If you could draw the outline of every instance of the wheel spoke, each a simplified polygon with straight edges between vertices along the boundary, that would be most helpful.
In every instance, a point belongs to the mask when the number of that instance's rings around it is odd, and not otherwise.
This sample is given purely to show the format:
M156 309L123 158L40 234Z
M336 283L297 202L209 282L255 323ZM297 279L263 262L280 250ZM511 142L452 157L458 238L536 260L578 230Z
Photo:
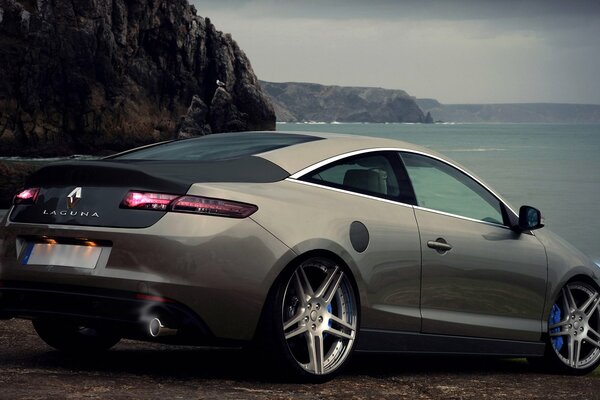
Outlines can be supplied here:
M310 362L310 369L317 374L323 373L323 347L322 340L321 336L309 334L306 335Z
M340 330L330 327L324 330L327 332L331 334L340 338L346 339L350 339L350 340L354 339L354 331L351 331L351 334L345 333Z
M325 293L331 284L334 279L337 272L338 272L339 268L337 265L333 270L329 270L326 277L325 278L315 293L315 297L323 297Z
M311 285L308 279L304 270L304 268L298 268L297 272L297 276L299 281L298 283L301 287L305 295L304 299L306 300L306 296L310 297L314 297L314 293Z
M588 343L596 347L596 348L600 348L600 343L596 340L590 339L589 337L585 339L586 341L586 343Z
M290 332L285 334L285 339L288 340L294 337L307 331L307 326L305 325L299 325L297 328Z
M586 317L589 318L590 318L593 313L597 310L600 312L600 302L595 304L593 305L595 306L590 307L588 312L585 313Z
M568 345L568 349L569 365L574 368L577 368L580 359L581 347L581 342L569 336Z
M550 338L551 337L555 337L568 335L568 332L566 331L561 331L557 332L549 333Z
M569 287L567 285L563 290L563 294L565 298L566 303L568 307L568 308L567 312L571 312L575 310L577 310L577 305Z
M600 335L597 331L590 327L588 327L587 331L587 335L586 335L588 339L594 339L589 335L592 335L596 337L595 341L600 341Z
M563 287L562 292L563 309L563 313L566 314L568 319L568 314L572 313L571 312L571 308L569 304L567 296L565 293L565 289Z
M297 314L288 321L284 323L283 329L286 331L292 327L296 324L297 324L303 319L304 315L303 310L299 309Z
M581 354L581 343L579 340L575 340L577 341L574 341L574 345L576 348L574 360L575 363L574 366L577 367L579 363Z
M330 287L325 296L325 303L330 304L334 297L339 287L344 276L343 272L341 271L340 271L338 276Z
M329 315L330 320L331 320L342 326L347 329L349 329L353 331L355 330L355 328L354 324L349 323L336 316L332 314Z
M305 305L307 300L308 300L306 293L299 276L299 272L297 270L294 274L294 282L297 296L301 301L303 306Z
M596 300L598 297L598 293L594 293L594 295L589 298L581 307L580 310L586 314L587 316L587 312L586 311L590 305L591 305L596 302ZM590 315L591 313L596 307L592 307L591 310Z
M561 327L565 326L569 324L569 319L566 319L566 320L559 322L555 324L549 326L549 328L550 330Z
M573 338L569 336L568 341L568 360L569 366L573 367L574 365L575 350L576 342Z

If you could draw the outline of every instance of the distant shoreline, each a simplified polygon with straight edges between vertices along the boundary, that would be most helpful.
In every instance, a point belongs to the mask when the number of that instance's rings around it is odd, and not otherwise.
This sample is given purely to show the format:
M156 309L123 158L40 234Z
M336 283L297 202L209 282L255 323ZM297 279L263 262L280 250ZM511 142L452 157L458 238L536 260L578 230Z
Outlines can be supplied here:
M591 126L596 125L600 125L600 122L582 122L578 123L572 122L483 122L439 121L429 124L409 122L346 122L334 121L330 122L318 121L288 122L282 121L275 124L278 125L416 125L420 126L437 125L531 125L557 125L561 126L576 125L586 125Z

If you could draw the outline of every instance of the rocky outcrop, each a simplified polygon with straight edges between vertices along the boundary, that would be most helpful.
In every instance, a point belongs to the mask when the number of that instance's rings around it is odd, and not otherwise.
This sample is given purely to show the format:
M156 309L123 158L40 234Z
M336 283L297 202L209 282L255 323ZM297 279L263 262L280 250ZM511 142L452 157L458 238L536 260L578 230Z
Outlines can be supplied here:
M308 83L283 83L261 82L262 86L270 97L273 102L278 122L305 122L309 121L328 122L425 122L425 116L413 98L404 91L367 87L352 87L330 86Z
M0 0L0 138L0 155L52 155L114 151L169 138L227 131L275 129L275 116L272 106L260 87L248 59L229 35L217 31L209 19L197 16L195 8L185 0L83 0L71 1L35 0Z

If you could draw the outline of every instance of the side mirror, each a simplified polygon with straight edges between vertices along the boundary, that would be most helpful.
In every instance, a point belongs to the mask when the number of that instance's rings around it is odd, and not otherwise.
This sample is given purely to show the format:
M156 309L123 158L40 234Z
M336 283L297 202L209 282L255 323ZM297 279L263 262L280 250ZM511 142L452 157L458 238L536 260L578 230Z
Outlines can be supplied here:
M544 227L544 220L542 216L541 211L535 208L530 206L525 205L520 207L519 216L518 227L520 231L529 231L539 229Z

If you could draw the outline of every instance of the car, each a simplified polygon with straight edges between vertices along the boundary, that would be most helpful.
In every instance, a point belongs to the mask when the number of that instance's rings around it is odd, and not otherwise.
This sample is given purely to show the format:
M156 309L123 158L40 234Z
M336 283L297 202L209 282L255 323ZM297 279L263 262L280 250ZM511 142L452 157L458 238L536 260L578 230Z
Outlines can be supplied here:
M532 206L512 207L479 178L456 163L428 149L392 139L321 133L241 132L162 142L97 160L60 162L43 167L29 177L1 225L0 242L0 318L29 318L40 337L55 349L82 354L107 350L123 338L205 346L254 347L259 358L294 378L317 382L331 378L346 365L353 351L372 352L485 355L528 358L532 363L570 374L586 374L600 364L600 270L587 257L545 228L541 212Z

